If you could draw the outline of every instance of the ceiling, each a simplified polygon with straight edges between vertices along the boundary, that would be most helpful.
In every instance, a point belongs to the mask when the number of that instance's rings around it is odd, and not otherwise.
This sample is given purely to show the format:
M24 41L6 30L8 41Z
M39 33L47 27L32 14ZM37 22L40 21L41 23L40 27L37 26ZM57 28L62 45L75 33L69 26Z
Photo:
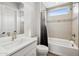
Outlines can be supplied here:
M43 4L44 4L46 8L48 8L56 6L61 5L65 3L69 3L67 2L43 2ZM24 7L24 4L21 2L12 2L20 8Z
M67 2L43 2L43 4L44 4L46 8L55 7L53 6L61 5L65 3L69 3Z

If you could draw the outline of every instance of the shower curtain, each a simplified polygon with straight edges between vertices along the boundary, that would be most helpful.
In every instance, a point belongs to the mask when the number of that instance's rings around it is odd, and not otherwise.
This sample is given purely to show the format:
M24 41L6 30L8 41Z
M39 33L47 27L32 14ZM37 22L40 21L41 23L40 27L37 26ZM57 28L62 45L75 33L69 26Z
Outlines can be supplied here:
M48 46L48 39L46 26L45 25L41 27L41 39L40 44L43 45Z
M48 46L48 42L47 29L45 23L45 18L43 14L41 12L41 29L40 33L41 31L40 38L40 44L43 45Z

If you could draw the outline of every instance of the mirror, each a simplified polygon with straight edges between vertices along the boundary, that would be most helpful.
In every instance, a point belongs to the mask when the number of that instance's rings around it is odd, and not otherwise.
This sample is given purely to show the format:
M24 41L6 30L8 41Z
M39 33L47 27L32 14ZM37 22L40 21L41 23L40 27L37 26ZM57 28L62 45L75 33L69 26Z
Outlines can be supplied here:
M12 32L16 32L18 34L23 34L24 32L24 12L23 7L24 5L20 2L0 2L0 37L2 37L9 36Z
M19 34L23 34L24 32L24 12L22 8L19 12L20 14L19 13L20 23L20 29L19 27L20 31L17 33Z

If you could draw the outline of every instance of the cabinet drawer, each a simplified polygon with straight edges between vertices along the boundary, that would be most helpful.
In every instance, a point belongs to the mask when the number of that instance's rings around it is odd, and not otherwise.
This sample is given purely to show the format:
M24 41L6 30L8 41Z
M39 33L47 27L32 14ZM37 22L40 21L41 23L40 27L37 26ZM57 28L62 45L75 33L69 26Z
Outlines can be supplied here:
M12 54L12 56L24 56L25 54L28 55L31 50L35 48L36 48L36 41L32 43L22 49L17 51L16 53Z

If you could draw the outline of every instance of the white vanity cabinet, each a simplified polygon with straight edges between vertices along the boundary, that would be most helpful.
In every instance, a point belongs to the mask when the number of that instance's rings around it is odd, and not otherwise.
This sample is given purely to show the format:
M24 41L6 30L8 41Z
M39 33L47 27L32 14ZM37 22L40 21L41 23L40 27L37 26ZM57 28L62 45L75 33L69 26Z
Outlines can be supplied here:
M35 41L31 43L21 49L10 55L11 56L36 56L36 45L37 45L36 41Z

